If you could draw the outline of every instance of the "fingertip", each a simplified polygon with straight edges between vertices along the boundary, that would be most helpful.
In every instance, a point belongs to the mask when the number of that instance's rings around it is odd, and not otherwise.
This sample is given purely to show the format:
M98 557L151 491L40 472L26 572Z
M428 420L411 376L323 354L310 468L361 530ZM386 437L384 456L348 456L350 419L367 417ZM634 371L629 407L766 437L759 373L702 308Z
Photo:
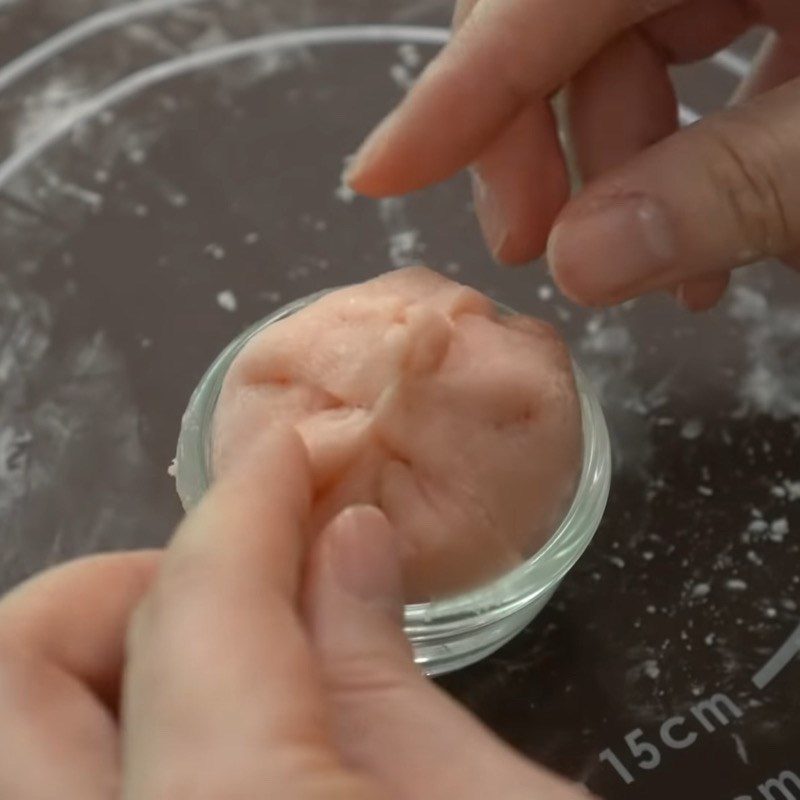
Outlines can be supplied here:
M375 506L352 506L341 512L324 530L321 535L325 556L340 589L359 601L381 607L397 620L402 619L403 601L403 588L399 542L395 531L382 511Z
M260 485L265 492L272 487L270 494L275 495L274 483L279 480L284 491L280 493L295 506L295 511L306 513L311 504L311 469L308 451L300 435L293 426L275 426L263 434L255 436L250 446L240 453L231 470L220 482L219 491L223 492L230 486L231 491L241 493L244 499L252 497L252 489ZM204 502L213 502L214 488Z
M552 278L560 292L569 300L582 307L595 307L604 305L602 293L598 293L597 284L583 263L582 254L571 239L571 229L569 225L559 222L553 228L547 241L546 258Z
M693 313L702 313L713 309L725 295L731 276L727 273L706 276L682 283L677 288L675 292L676 300L687 310Z
M475 208L488 249L497 263L508 265L526 264L543 254L551 224L569 197L569 184L566 167L559 143L553 112L547 103L541 102L525 108L483 152L472 170Z

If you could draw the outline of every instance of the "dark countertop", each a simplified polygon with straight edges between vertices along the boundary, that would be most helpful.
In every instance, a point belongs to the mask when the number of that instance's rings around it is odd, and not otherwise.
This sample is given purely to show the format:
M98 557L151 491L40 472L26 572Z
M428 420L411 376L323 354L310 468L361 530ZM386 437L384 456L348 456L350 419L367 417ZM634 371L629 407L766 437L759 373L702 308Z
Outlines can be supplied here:
M481 245L463 178L408 199L377 204L337 193L341 163L363 133L395 99L434 49L385 43L294 47L276 53L264 37L247 57L233 58L237 41L291 28L366 23L445 25L450 1L303 0L106 3L87 0L0 0L0 589L44 567L87 552L162 544L181 513L167 472L187 398L210 360L242 328L287 301L326 286L368 277L393 265L422 260L523 310L558 323L599 390L613 431L616 471L609 509L594 544L547 609L521 637L484 663L442 682L516 747L609 798L760 797L800 800L800 784L783 794L765 782L788 769L800 775L797 659L756 685L754 679L800 623L800 466L795 455L800 426L800 282L775 264L741 273L721 308L694 318L659 296L603 312L578 310L557 296L542 265L511 272L492 266ZM701 113L734 84L720 65L681 70L677 76L684 98ZM122 84L120 94L92 107L93 97ZM66 28L72 31L58 52L47 51ZM72 114L75 124L53 133Z

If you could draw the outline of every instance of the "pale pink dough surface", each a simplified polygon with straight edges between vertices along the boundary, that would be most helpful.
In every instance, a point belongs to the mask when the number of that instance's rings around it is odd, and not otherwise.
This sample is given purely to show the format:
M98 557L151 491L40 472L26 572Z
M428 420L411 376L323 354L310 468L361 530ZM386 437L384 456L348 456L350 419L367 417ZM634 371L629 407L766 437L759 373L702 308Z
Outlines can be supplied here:
M568 350L550 325L522 316L499 318L490 299L422 267L393 272L363 284L331 293L300 312L260 332L241 352L226 377L214 420L213 458L215 475L223 474L258 432L276 425L293 425L300 433L310 454L315 484L313 526L316 531L348 505L366 503L380 507L396 527L403 546L407 600L420 601L469 589L495 578L535 553L554 532L572 501L581 467L582 437L580 408Z

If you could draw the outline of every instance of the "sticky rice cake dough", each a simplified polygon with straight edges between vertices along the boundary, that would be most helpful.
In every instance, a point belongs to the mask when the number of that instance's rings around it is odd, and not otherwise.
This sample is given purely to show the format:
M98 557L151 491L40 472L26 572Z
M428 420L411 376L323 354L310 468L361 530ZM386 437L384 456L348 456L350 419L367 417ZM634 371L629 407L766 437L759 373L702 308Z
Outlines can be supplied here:
M213 432L213 468L216 475L225 474L256 435L274 426L293 426L299 432L309 452L315 490L311 526L317 532L343 509L354 504L372 504L383 510L400 537L407 602L418 602L467 590L494 579L537 552L557 528L573 498L581 469L583 444L580 405L569 353L558 333L548 324L523 316L501 316L490 299L421 266L388 273L368 282L329 293L304 309L262 330L242 350L226 376L215 414Z

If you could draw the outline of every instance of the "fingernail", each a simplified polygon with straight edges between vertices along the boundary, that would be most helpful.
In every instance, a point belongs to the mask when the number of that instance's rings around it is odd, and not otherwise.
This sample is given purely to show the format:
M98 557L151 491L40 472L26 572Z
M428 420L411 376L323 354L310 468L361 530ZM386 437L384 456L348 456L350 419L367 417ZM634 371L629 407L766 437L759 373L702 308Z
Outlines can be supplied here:
M360 601L388 612L394 617L400 618L404 606L399 548L395 533L385 516L376 508L365 506L347 508L331 523L327 533L330 543L332 564L337 581L343 590Z
M608 199L602 206L595 203L591 208L568 214L552 231L548 245L548 260L558 283L567 294L585 302L603 302L624 299L637 293L658 287L658 279L672 267L677 253L677 244L670 220L660 203L650 198L639 195Z
M508 225L496 195L492 189L475 168L471 168L470 172L472 183L475 208L487 246L495 259L498 259L509 236Z
M390 130L393 126L398 112L393 111L381 122L365 140L347 165L344 176L345 184L357 189L362 178L371 171L374 165L380 161L388 143Z
M686 283L681 283L675 288L674 293L675 298L678 304L688 311L693 311L687 293L687 287Z

